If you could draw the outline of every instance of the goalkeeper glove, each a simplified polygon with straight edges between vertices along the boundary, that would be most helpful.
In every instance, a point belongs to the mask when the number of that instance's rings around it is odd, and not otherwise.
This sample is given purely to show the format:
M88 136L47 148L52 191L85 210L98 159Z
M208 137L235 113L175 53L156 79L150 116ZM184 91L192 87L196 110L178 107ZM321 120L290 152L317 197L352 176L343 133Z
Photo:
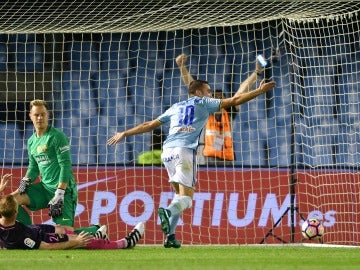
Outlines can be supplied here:
M19 193L22 194L26 193L27 188L30 184L31 183L31 179L28 177L23 177L20 181L20 183L18 189Z
M65 190L58 188L56 191L54 196L50 201L48 205L49 211L49 216L52 216L50 217L55 218L61 216L63 211L64 199Z

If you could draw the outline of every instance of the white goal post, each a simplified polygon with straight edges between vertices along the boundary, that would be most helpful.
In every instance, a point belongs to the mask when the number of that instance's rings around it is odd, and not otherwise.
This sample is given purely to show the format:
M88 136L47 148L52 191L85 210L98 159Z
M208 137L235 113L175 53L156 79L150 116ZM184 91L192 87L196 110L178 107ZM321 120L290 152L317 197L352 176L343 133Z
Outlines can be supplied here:
M163 165L140 165L137 159L142 152L151 150L152 133L130 137L115 147L106 146L107 139L115 133L158 116L172 104L187 97L187 90L182 82L175 61L177 55L185 53L189 56L188 66L193 77L208 81L212 89L223 89L227 96L234 94L241 83L254 71L256 56L262 54L269 59L275 49L279 56L269 69L277 88L267 94L242 105L232 124L235 158L234 164L214 167L200 160L198 180L192 209L185 211L176 234L183 244L244 244L301 242L301 218L316 217L322 220L325 230L322 241L327 244L360 246L360 113L359 73L360 69L360 2L356 1L152 1L77 1L46 2L8 1L0 7L0 135L1 174L13 173L13 180L6 192L15 190L27 167L26 142L34 130L28 116L29 101L35 98L46 99L51 106L52 124L66 133L71 141L72 158L79 189L79 204L77 209L76 226L100 223L108 224L111 238L119 237L139 221L146 222L145 244L162 244L163 238L156 213L157 207L166 205L173 195ZM47 211L33 213L34 222L48 222ZM169 127L165 125L160 131L166 135Z

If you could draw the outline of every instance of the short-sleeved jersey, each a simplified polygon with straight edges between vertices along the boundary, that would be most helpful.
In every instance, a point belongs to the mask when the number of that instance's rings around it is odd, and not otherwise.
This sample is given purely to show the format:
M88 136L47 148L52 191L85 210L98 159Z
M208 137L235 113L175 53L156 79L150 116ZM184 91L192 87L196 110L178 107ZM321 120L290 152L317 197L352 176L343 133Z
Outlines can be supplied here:
M47 242L54 242L52 243L67 241L68 239L66 235L61 235L55 234L55 226L46 224L30 225L25 225L20 222L16 221L15 225L7 227L0 225L0 247L8 249L38 249L42 241ZM64 239L58 239L62 237Z
M57 188L59 182L66 182L69 188L76 189L76 185L73 174L69 140L66 135L61 131L51 126L49 126L45 134L38 138L35 132L29 139L27 146L29 158L29 166L26 175L34 180L41 174L41 179L46 189L53 193Z
M221 99L216 99L208 97L200 97L194 96L184 101L176 103L161 115L157 118L160 122L165 123L170 121L169 133L163 145L163 148L180 147L190 148L196 150L198 145L199 137L209 117L209 115L219 110L221 102Z

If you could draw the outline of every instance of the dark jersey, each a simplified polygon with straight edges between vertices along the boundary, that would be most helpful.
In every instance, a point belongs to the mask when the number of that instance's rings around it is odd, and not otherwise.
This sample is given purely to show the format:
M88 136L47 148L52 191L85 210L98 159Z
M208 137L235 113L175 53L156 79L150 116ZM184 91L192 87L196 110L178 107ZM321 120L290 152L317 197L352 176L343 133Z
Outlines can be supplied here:
M20 222L16 221L15 225L7 227L0 225L0 247L7 249L38 249L42 241L49 243L56 243L61 242L68 241L67 235L55 234L55 227L52 225L43 224L31 225L25 225Z

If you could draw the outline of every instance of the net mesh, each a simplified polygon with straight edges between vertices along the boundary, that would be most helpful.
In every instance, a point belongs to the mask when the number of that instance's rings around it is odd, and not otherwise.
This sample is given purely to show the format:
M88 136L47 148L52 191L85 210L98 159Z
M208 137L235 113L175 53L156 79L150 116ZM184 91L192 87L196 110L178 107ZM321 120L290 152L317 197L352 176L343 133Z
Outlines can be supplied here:
M242 82L254 71L256 55L262 54L269 59L275 48L280 56L269 70L277 85L274 90L243 105L232 122L235 162L230 166L210 166L199 156L200 164L197 189L194 198L193 208L183 213L176 235L185 244L242 244L302 241L300 226L302 217L315 216L322 220L325 227L324 243L359 245L360 219L359 214L359 91L357 82L360 62L358 3L343 1L336 2L304 1L285 2L281 1L137 1L83 1L79 4L72 1L32 3L25 1L8 1L0 7L0 92L2 102L0 106L2 173L11 172L14 176L8 192L17 188L19 179L25 174L27 162L26 141L34 131L28 116L28 102L35 98L48 100L52 113L52 124L65 132L71 141L74 170L79 186L79 204L77 209L76 226L100 223L108 224L111 238L121 237L139 221L146 221L146 244L162 244L163 238L156 213L157 207L167 205L173 194L167 181L167 173L161 165L139 165L139 154L152 149L152 133L129 137L115 147L106 146L107 139L115 133L156 117L174 103L188 97L175 62L176 56L184 52L189 57L187 65L193 77L209 81L212 89L223 89L228 97L234 94ZM33 213L34 222L48 222L47 211ZM167 134L168 126L164 125L160 132Z
M7 1L0 8L0 32L5 33L52 33L56 32L61 33L68 32L72 33L117 32L151 32L155 31L200 28L215 26L226 26L248 24L284 18L307 20L306 19L335 17L349 12L358 11L360 4L356 1L332 1L332 3L325 1L238 1L231 0L213 1L163 1L93 1L89 0L77 1L66 0L61 2L37 1L30 2L18 0Z

